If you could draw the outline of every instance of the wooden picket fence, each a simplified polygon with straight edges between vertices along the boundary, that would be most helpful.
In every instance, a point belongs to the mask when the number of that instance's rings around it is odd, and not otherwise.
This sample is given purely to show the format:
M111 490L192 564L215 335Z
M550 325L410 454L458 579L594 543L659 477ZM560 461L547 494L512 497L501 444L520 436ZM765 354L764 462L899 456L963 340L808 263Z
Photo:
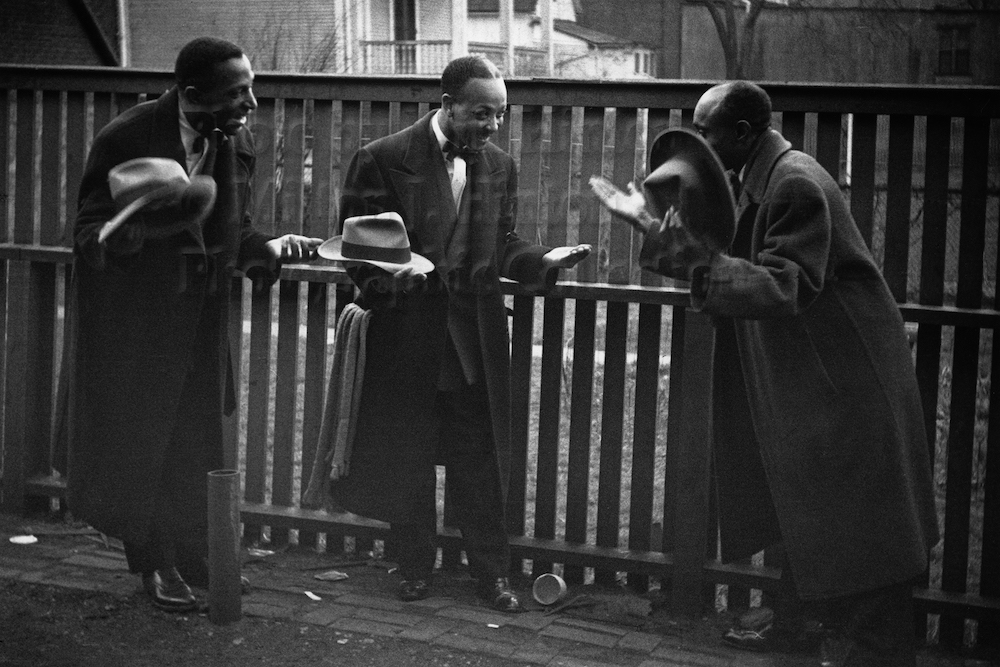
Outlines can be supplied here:
M769 554L748 563L721 565L716 555L707 425L710 321L686 308L687 290L637 269L638 237L625 225L614 224L585 186L589 175L602 173L621 186L645 170L647 145L662 129L687 123L706 82L604 82L514 79L508 82L510 110L497 142L517 159L520 175L519 234L549 244L592 243L596 252L545 297L504 284L512 315L513 473L507 511L515 554L535 574L557 567L571 582L625 580L638 591L661 585L677 608L695 612L715 602L719 585L727 587L729 604L746 604L753 589L772 590L778 576ZM988 643L1000 635L1000 422L992 410L1000 317L995 301L1000 153L1000 91L988 88L772 84L776 124L792 144L811 153L843 184L851 209L911 327L945 535L924 587L915 591L922 627L946 644ZM168 72L92 68L0 66L0 118L7 121L0 145L8 167L0 178L0 283L3 381L0 510L19 512L64 494L65 448L60 442L59 378L71 360L63 355L64 307L68 283L76 189L93 135L117 114L166 90L173 83ZM353 297L348 279L331 264L287 265L274 289L262 291L240 278L232 306L240 407L227 436L227 456L242 472L244 538L334 549L367 547L386 536L386 525L351 515L303 510L299 503L316 448L336 313ZM404 127L435 106L441 96L434 78L259 74L254 89L261 104L252 121L258 151L255 190L256 226L268 232L332 236L343 171L354 152L368 141ZM457 535L447 527L442 532L445 562L459 558Z

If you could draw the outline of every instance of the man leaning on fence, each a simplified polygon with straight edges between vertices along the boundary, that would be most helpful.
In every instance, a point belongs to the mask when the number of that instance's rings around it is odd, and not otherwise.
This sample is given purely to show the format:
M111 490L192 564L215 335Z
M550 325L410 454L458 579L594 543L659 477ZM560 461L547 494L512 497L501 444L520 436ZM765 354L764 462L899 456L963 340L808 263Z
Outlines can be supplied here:
M653 191L624 193L595 178L594 187L606 206L639 224L645 235L639 263L652 271L691 281L691 307L713 317L715 336L713 383L713 437L723 560L741 559L780 542L783 548L782 591L776 597L773 616L761 609L745 615L723 637L728 643L750 650L820 649L825 665L915 665L912 583L926 571L929 552L939 538L921 404L911 355L899 310L868 250L835 180L811 157L796 150L771 126L771 101L763 89L748 82L728 82L709 89L698 101L693 120L705 153L718 155L721 189L708 199L728 198L723 168L738 178L734 233L721 248L697 219L704 207L668 209L664 218L649 219Z
M234 270L247 271L269 284L277 278L281 262L312 259L321 240L292 234L275 238L252 228L250 187L254 168L254 143L244 121L256 107L251 64L238 45L206 36L190 42L180 50L175 67L176 85L157 99L126 111L97 133L80 187L75 236L73 279L74 374L70 391L69 509L101 532L123 540L130 571L141 574L144 587L156 606L167 611L187 611L198 607L190 586L207 587L207 472L223 467L223 416L235 408L228 340L230 293Z
M362 291L358 304L372 313L367 328L364 379L348 476L330 485L335 498L345 509L391 523L390 544L402 576L398 596L410 602L427 596L435 563L437 522L435 462L446 466L448 483L471 571L481 597L500 611L517 612L521 606L509 580L510 556L504 516L504 503L510 447L510 401L507 315L499 285L500 275L543 289L553 285L559 268L572 268L592 250L588 245L550 248L519 239L516 233L517 173L513 158L489 141L502 125L507 108L506 86L497 68L484 58L469 56L451 61L442 74L442 105L405 130L370 143L355 154L346 175L341 212L345 239L365 226L400 218L411 250L434 264L425 275L410 262L392 274L368 263L348 263L349 274Z

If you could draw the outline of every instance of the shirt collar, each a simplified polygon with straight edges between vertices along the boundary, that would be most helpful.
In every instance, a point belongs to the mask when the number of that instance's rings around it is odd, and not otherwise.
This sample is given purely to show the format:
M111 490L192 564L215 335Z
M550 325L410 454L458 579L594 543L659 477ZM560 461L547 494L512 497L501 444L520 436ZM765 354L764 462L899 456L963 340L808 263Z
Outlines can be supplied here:
M791 144L776 131L769 128L762 133L752 150L742 170L741 179L743 192L748 193L753 201L760 202L769 180L772 168L777 159L791 148Z
M449 141L440 126L439 117L443 110L439 109L438 110L433 117L430 124L437 140L440 149L444 152L446 145Z

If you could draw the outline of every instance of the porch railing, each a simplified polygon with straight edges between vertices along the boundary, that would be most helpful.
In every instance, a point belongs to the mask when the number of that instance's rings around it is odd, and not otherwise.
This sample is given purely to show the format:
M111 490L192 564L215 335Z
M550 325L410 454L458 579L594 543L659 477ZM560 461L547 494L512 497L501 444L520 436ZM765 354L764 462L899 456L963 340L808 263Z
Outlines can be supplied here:
M520 164L520 235L551 244L592 242L597 252L545 298L505 285L512 310L513 472L508 511L516 558L530 560L533 573L559 567L571 582L621 578L638 591L660 584L680 609L700 610L724 585L729 604L746 604L753 589L772 590L777 576L769 553L745 564L721 565L716 558L706 421L709 322L685 308L687 291L636 269L638 240L626 226L613 224L585 188L587 176L600 172L622 185L643 169L648 141L664 128L688 122L705 82L600 82L513 79L508 82L510 113L498 141ZM844 184L851 208L914 332L914 357L923 400L945 535L924 586L915 591L921 624L948 644L996 641L1000 631L1000 422L990 407L995 399L999 314L996 305L1000 93L995 89L799 85L769 84L780 129L795 145L813 154ZM62 357L65 300L76 189L94 133L121 111L170 87L169 73L131 70L0 66L0 117L7 120L0 151L7 158L0 215L3 410L0 491L3 510L16 511L61 495L66 450L59 441L58 380L69 362ZM241 408L227 436L228 458L243 471L244 538L340 549L348 538L360 549L385 536L385 525L357 517L302 510L299 501L315 450L330 360L330 330L352 291L344 275L331 266L287 266L274 289L259 292L241 278L232 308ZM261 105L252 122L258 146L255 216L261 229L326 237L333 234L343 169L359 145L410 124L440 100L435 78L260 74L254 87ZM454 533L444 530L444 560L458 558ZM914 155L925 155L923 169L915 169ZM850 148L850 187L844 174Z
M447 40L393 40L389 41L362 41L361 45L364 55L364 71L379 75L386 74L411 75L418 74L433 74L440 73L451 58L451 42Z

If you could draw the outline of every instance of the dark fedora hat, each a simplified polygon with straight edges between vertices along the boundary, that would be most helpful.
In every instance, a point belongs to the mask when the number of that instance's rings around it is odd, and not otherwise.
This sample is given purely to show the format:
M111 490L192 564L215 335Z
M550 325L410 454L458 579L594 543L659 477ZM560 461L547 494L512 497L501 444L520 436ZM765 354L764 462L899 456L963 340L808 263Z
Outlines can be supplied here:
M692 235L721 251L729 247L735 235L736 223L734 198L722 163L706 141L695 132L682 128L671 128L658 135L653 142L649 152L649 176L642 182L648 210L660 221L672 206L680 215L681 222Z
M108 179L109 188L117 210L116 214L103 225L97 239L102 242L112 233L133 216L142 211L163 211L169 214L150 218L158 223L169 219L169 224L148 225L146 231L147 237L164 238L203 221L212 211L216 197L216 185L212 177L199 175L189 178L183 167L175 160L156 157L143 157L129 160L113 167L109 172Z
M410 267L421 273L428 273L434 269L433 263L421 255L411 252L408 236L401 216L395 212L386 212L375 215L352 216L344 220L343 233L324 242L317 251L320 256L333 261L351 261L364 262L391 272Z

